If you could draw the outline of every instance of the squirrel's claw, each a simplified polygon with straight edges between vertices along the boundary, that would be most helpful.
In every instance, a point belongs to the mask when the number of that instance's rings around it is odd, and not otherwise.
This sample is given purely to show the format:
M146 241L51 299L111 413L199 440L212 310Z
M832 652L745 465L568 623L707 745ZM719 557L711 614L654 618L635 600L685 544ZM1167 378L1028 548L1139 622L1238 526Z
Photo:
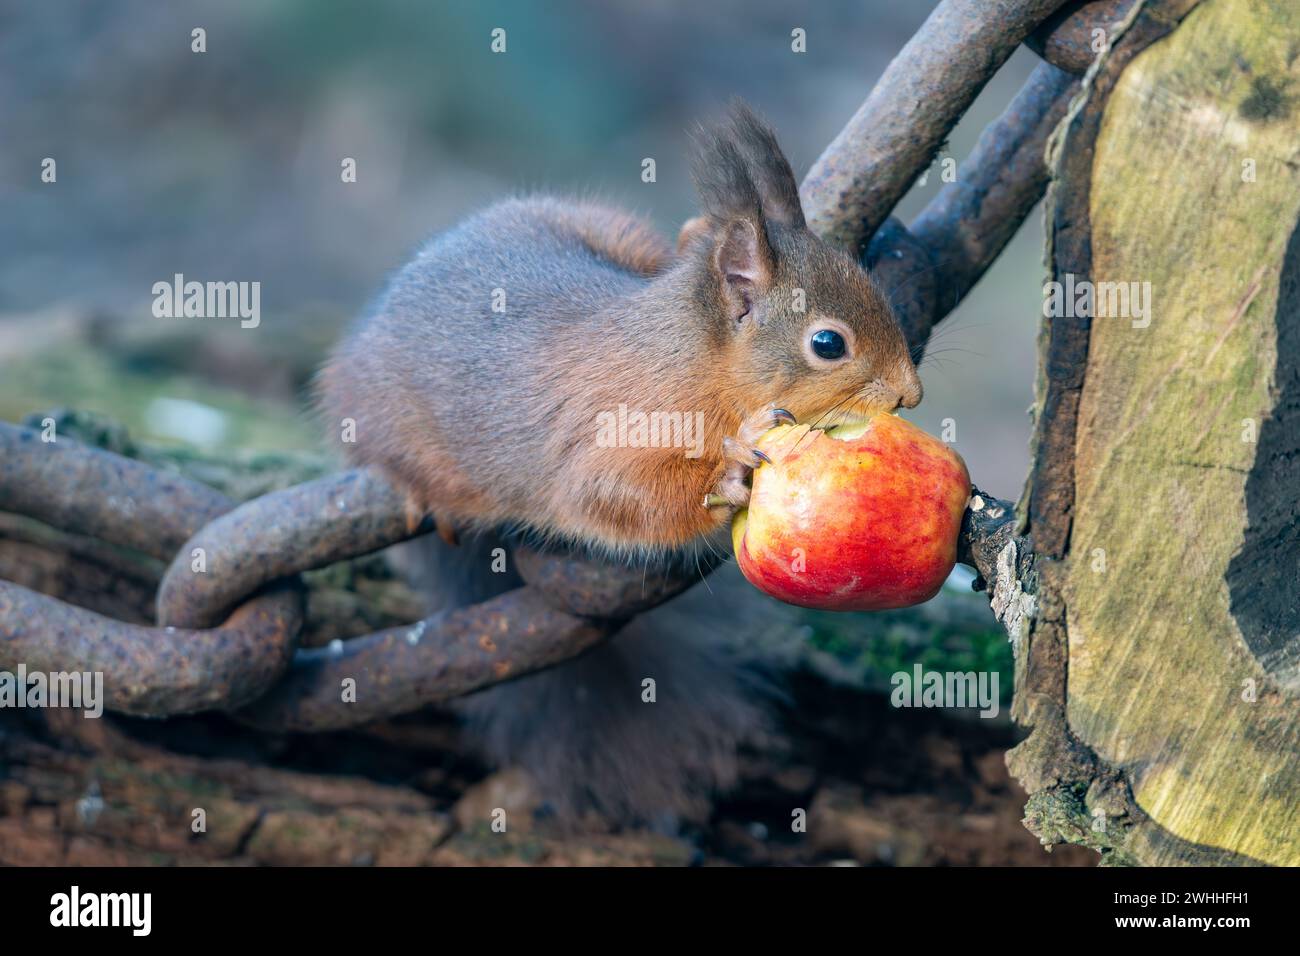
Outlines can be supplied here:
M704 498L704 507L709 508L728 506L735 508L747 506L750 495L749 479L753 469L762 464L771 464L772 458L754 445L761 435L777 424L796 423L795 416L786 409L769 406L750 416L741 423L737 436L723 438L723 456L725 470L715 490Z
M773 406L768 406L750 415L741 423L737 433L737 441L752 448L761 436L775 426L781 424L793 424L797 423L795 416L788 410Z

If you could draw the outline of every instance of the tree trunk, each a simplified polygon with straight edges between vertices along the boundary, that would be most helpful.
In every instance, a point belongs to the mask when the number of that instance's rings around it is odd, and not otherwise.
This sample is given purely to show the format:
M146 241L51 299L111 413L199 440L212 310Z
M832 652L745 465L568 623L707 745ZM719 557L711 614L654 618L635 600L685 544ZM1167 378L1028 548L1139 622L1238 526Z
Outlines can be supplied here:
M1031 793L1027 821L1044 841L1093 845L1114 862L1300 864L1300 602L1300 232L1300 105L1296 104L1300 7L1252 0L1151 1L1112 45L1053 144L1054 183L1047 202L1051 275L1071 300L1091 280L1097 306L1092 315L1059 313L1044 319L1033 472L1021 516L1038 552L1039 609L1018 656L1015 716L1035 732L1008 756L1011 769ZM1145 312L1109 299L1104 283L1138 283Z

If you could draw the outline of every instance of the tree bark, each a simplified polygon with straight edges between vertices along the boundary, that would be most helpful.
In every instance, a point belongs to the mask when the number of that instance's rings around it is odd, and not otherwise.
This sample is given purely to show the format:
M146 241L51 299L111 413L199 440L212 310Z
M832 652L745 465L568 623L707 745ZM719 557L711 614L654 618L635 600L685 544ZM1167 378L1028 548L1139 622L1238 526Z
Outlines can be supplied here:
M1145 316L1099 303L1092 316L1058 312L1044 320L1032 478L1020 518L1037 551L1039 609L1018 657L1015 715L1034 732L1008 756L1011 769L1031 793L1026 820L1044 841L1093 845L1112 862L1300 864L1300 609L1295 596L1300 561L1300 242L1300 114L1293 95L1300 12L1294 5L1232 0L1150 0L1137 10L1089 80L1053 145L1054 178L1047 209L1051 279L1063 285L1091 282L1101 301L1110 282L1145 291Z

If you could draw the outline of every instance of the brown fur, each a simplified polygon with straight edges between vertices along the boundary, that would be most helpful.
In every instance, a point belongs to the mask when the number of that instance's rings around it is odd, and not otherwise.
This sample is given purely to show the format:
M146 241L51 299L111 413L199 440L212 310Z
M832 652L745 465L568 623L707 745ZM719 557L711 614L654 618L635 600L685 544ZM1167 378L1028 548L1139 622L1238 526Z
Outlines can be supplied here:
M322 404L332 418L357 421L357 442L346 449L354 461L385 466L445 526L472 531L515 527L625 555L678 550L719 529L727 513L701 505L724 475L723 440L768 405L786 408L801 420L851 416L882 405L915 404L921 391L904 339L881 292L854 260L812 235L805 227L792 174L769 129L740 107L728 126L702 135L696 167L705 221L692 220L677 253L645 223L621 211L590 202L535 197L502 201L431 242L393 281L378 306L345 339L320 377ZM682 448L599 447L596 439L599 413L616 413L621 404L634 411L704 413L704 455L686 458ZM809 364L805 340L824 318L852 339L853 359L831 369ZM492 311L493 290L505 293L505 311ZM804 290L806 310L795 309L795 289Z
M561 230L572 230L597 256L602 256L634 273L649 277L664 270L672 257L672 251L665 239L648 224L621 210L585 201L561 212L555 223Z

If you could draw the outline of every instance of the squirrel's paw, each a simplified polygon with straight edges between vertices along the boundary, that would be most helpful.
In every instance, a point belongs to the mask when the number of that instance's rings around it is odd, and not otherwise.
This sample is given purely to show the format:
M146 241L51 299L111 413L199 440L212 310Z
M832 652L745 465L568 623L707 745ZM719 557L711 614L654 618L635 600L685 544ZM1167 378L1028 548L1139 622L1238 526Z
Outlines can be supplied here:
M729 436L723 439L724 472L713 493L705 496L704 507L727 507L733 509L747 505L750 495L750 477L754 468L771 459L756 446L757 439L776 424L797 422L795 417L787 410L770 406L750 416L742 422L736 437Z

